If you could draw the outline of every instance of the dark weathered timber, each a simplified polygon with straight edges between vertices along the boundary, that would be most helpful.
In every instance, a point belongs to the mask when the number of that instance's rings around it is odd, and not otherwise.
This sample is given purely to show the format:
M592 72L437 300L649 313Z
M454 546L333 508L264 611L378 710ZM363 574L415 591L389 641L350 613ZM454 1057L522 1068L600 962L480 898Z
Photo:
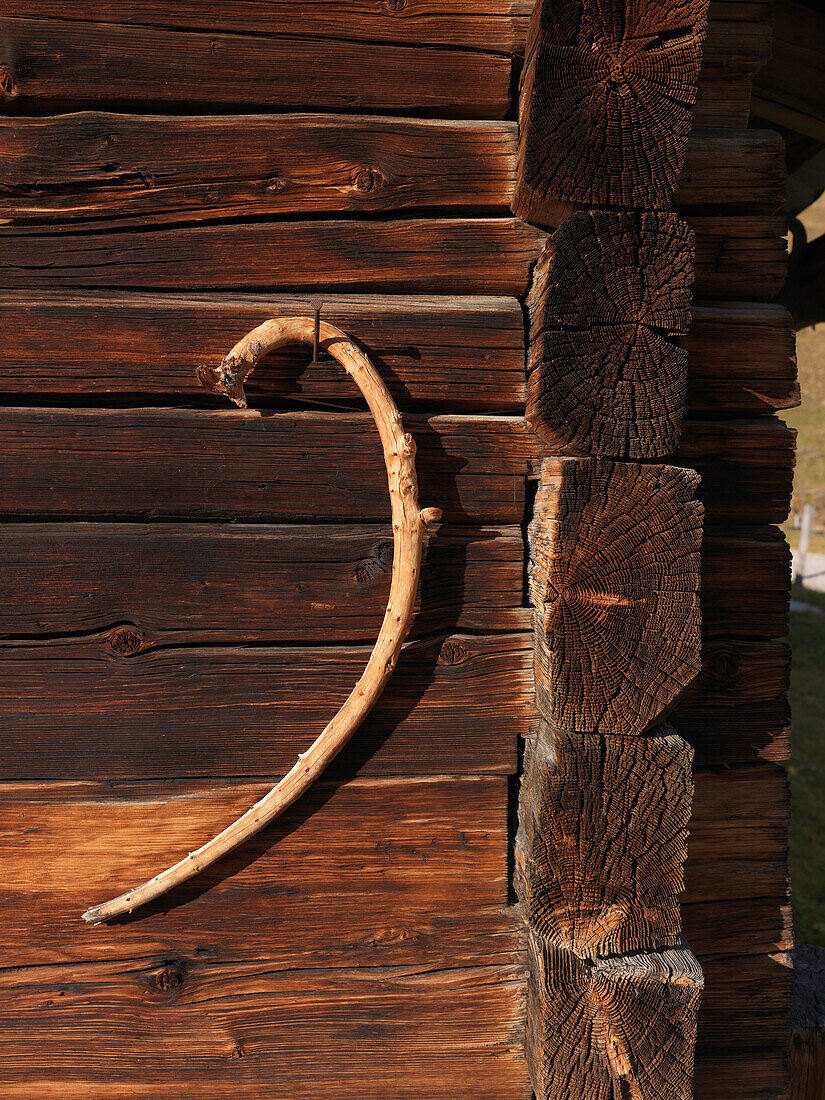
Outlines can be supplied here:
M685 421L677 459L681 462L697 470L703 479L698 495L705 505L707 514L717 522L728 522L720 516L736 516L735 522L764 524L785 522L789 510L795 457L796 432L772 416L753 420Z
M219 410L125 409L53 409L8 407L0 411L0 455L5 467L0 489L0 513L17 517L74 516L89 518L288 521L297 520L386 521L389 517L386 481L377 434L369 414ZM442 508L447 521L472 524L520 522L524 512L524 479L536 473L544 447L521 418L505 416L406 416L405 423L416 439L421 499ZM752 421L685 421L677 460L703 474L698 494L711 524L783 522L790 504L794 433L774 417Z
M516 127L514 123L443 121L356 116L286 114L262 116L159 117L83 112L49 118L8 118L0 122L0 156L9 163L0 193L0 213L4 217L44 220L140 215L169 220L199 220L247 215L272 215L403 210L407 208L465 208L507 211L515 176Z
M298 221L149 230L144 225L128 230L89 233L31 228L0 229L0 285L22 289L80 287L180 289L184 286L193 290L302 289L436 293L521 295L526 291L530 269L547 236L541 231L512 218Z
M702 671L680 702L686 707L700 700L707 706L733 706L750 701L770 700L786 693L789 687L790 671L790 648L786 642L778 640L768 641L717 640L704 643L702 654Z
M764 762L738 767L701 770L696 771L693 815L691 820L687 875L694 862L752 859L766 860L785 860L787 853L787 830L790 806L787 776L783 767L774 763Z
M775 1100L784 1095L788 1085L788 1025L792 971L788 957L776 953L751 956L710 958L704 962L705 984L700 1015L695 1077L695 1095L705 1100Z
M3 217L40 221L148 215L156 225L160 220L193 221L249 215L402 210L406 208L464 208L502 211L509 207L515 182L517 126L514 122L422 120L343 115L143 116L95 111L36 118L14 117L0 120L0 156L5 162L0 208ZM700 130L691 133L674 200L675 205L773 213L783 203L785 171L782 140L769 130Z
M700 669L699 585L702 506L694 498L698 480L694 472L676 467L617 463L594 459L568 460L545 460L530 529L530 596L534 607L537 707L552 726L569 731L636 735L657 722L695 677Z
M703 537L701 602L703 632L706 638L731 636L740 638L767 639L785 636L789 628L791 553L783 532L773 527L739 528L706 528Z
M682 929L679 908L693 790L691 747L665 725L643 738L555 733L543 724L529 743L521 789L516 860L516 885L528 924L536 936L589 958L678 945Z
M194 362L218 363L234 339L271 316L284 316L308 309L307 295L157 294L119 291L51 291L40 290L0 292L0 393L98 396L102 394L204 396L193 369ZM525 405L524 320L521 307L515 298L400 295L330 295L325 296L324 315L363 342L400 408L421 405L459 409L521 410ZM688 333L678 341L688 354L687 409L693 413L754 415L794 406L799 399L791 315L779 304L703 302L693 306ZM267 358L251 376L245 388L251 403L279 399L353 402L359 399L352 384L335 364L307 369L310 350L295 346Z
M670 209L677 179L684 160L702 57L708 0L689 0L676 6L626 5L618 0L600 4L593 0L537 0L530 23L520 99L518 174L512 210L525 220L550 227L560 225L575 208Z
M54 965L80 960L208 954L213 960L270 958L283 968L342 966L508 964L520 946L518 915L507 911L507 782L502 778L431 778L321 781L279 821L225 861L144 911L140 920L123 920L104 935L89 932L76 919L91 897L105 897L161 868L171 853L195 847L262 794L264 782L76 783L5 784L0 814L9 835L0 859L5 874L10 922L0 953L3 966Z
M214 290L282 290L308 289L402 293L502 294L520 296L526 292L530 270L546 241L546 233L512 218L435 218L380 221L328 220L184 227L148 230L145 225L106 232L68 232L65 227L7 227L0 229L0 287L21 289L82 287ZM784 284L787 262L784 218L768 216L691 217L685 219L696 231L695 292L698 296L771 299Z
M106 633L27 644L0 644L0 672L6 685L0 708L4 733L0 775L3 779L269 775L286 773L345 701L367 663L369 646L209 648L151 648L138 629L126 624ZM486 637L455 635L406 644L391 681L376 706L332 766L332 775L515 772L518 737L528 734L533 718L532 648L529 633Z
M201 33L147 26L33 18L0 19L0 40L4 42L2 100L7 111L34 115L57 105L61 111L87 106L150 108L161 105L263 107L285 110L383 111L422 116L503 118L510 102L511 58L500 53L360 42L345 36L335 39L295 35Z
M579 453L631 459L666 457L678 447L685 398L687 355L671 338L688 330L693 277L694 233L672 213L637 214L590 211L573 214L558 228L535 267L527 304L530 318L527 420L551 449L576 449Z
M372 642L377 636L388 598L393 555L392 531L389 525L309 525L304 526L86 523L36 524L6 524L0 544L0 637L46 641L129 627L139 640L134 648L179 645ZM424 551L421 589L413 631L418 635L464 627L474 631L528 628L528 612L518 608L522 596L524 544L519 528L438 527L430 531Z
M310 308L307 295L196 295L125 292L57 292L29 290L0 293L0 393L54 393L78 398L106 394L206 396L194 373L198 363L218 364L236 340L268 318L306 313ZM523 410L526 394L524 363L524 317L516 298L406 295L329 295L324 296L323 317L361 341L400 408L421 405L459 409ZM312 348L295 345L272 354L258 366L245 387L250 402L284 399L360 403L360 393L335 361L308 369Z
M388 521L387 477L378 436L369 413L266 413L236 410L204 411L5 408L0 415L0 451L6 472L0 488L0 513L17 516L76 515L92 518L110 517L211 519ZM535 438L519 417L406 417L405 426L416 439L420 499L442 509L445 519L461 522L521 522L526 479L535 455Z
M677 340L688 356L687 389L686 406L693 413L713 414L734 412L743 415L771 413L798 405L799 399L794 335L791 316L784 307L773 304L745 303L698 303L693 305L690 329Z
M690 1100L691 1082L697 1016L703 983L701 966L686 946L654 952L599 958L592 962L577 957L572 951L542 942L532 931L529 936L527 1055L537 1100L559 1100L563 1097L585 1097L589 1100L612 1100L616 1097L666 1097L670 1100Z
M781 0L772 6L772 56L757 78L754 91L754 113L776 124L825 143L825 120L822 109L822 74L825 63L825 30L818 5Z
M696 233L695 290L698 296L726 298L771 299L783 288L787 273L786 220L781 216L705 217L690 215L685 218Z
M180 1095L183 1080L189 1093L219 1100L240 1095L251 1100L317 1100L320 1091L329 1100L350 1100L354 1096L393 1096L403 1100L454 1100L457 1088L469 1100L531 1100L523 1049L523 961L506 965L319 968L313 964L289 971L276 957L219 965L206 952L181 956L172 950L156 957L5 971L0 974L0 995L4 1007L0 1035L10 1066L4 1073L4 1093L11 1100L31 1100L32 1094L61 1096L61 1100L111 1100L113 1080L122 1100L167 1100Z
M676 208L688 209L706 206L733 212L751 213L756 212L775 213L784 203L787 177L784 158L784 143L778 134L768 130L746 129L734 131L708 129L690 132L684 164L678 179L673 202Z
M287 0L268 0L264 6L254 0L233 0L233 4L216 7L208 0L178 0L173 10L165 0L88 0L81 6L73 0L39 0L36 13L42 18L149 25L177 29L298 35L418 44L454 45L508 53L523 52L533 0L419 0L412 11L407 4L377 6L367 0L329 0L299 8ZM752 66L764 62L769 34L767 4L752 0L712 0L709 11L709 25L704 51L705 64L734 68L746 59ZM26 18L32 16L32 0L6 0L6 14Z
M732 131L740 130L747 127L750 116L750 108L753 78L749 74L727 79L722 71L705 69L701 75L693 111L695 125Z
M706 766L728 766L732 763L748 763L759 761L786 762L790 757L790 709L786 696L781 696L771 700L741 704L722 709L702 706L701 701L676 707L671 717L674 725L695 749L697 763Z

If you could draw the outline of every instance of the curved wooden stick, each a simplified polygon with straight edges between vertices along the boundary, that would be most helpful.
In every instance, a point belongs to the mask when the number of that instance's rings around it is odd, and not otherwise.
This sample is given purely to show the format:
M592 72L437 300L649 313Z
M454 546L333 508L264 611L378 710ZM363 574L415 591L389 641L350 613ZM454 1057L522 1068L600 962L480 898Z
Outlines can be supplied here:
M425 528L440 518L439 509L419 510L414 441L403 429L401 416L387 389L365 353L340 330L322 322L321 336L325 350L339 361L358 386L370 407L382 442L391 498L394 554L389 601L379 634L363 673L342 707L279 783L242 816L207 843L152 879L112 900L89 908L83 915L83 920L96 925L132 911L189 879L256 834L305 792L352 736L376 702L393 671L402 644L412 622ZM243 383L258 361L272 350L286 343L313 340L313 318L294 317L265 322L238 342L217 368L200 367L197 375L202 385L246 407Z

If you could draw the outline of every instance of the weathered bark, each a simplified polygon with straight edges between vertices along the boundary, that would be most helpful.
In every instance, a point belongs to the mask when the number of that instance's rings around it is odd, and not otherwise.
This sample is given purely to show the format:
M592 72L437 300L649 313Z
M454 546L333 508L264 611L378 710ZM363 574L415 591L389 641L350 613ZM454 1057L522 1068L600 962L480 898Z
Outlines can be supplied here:
M665 209L671 206L677 178L683 164L696 94L707 20L708 0L692 0L676 5L587 0L540 0L535 7L529 30L520 107L519 169L513 211L528 221L549 226L558 225L577 207Z
M521 791L517 853L517 886L527 921L535 934L584 958L653 950L679 944L682 929L679 907L693 790L691 748L666 725L642 739L555 732L542 725L529 744Z
M578 449L580 453L633 459L663 457L677 450L685 399L687 355L670 337L687 332L690 321L694 244L692 231L673 214L621 214L584 211L567 219L548 243L536 267L528 302L530 321L527 419L550 448Z
M637 735L661 718L700 669L700 629L699 588L702 506L692 498L699 480L693 471L658 465L643 466L592 460L545 460L530 531L530 585L535 614L537 700L539 708L553 727L574 731Z

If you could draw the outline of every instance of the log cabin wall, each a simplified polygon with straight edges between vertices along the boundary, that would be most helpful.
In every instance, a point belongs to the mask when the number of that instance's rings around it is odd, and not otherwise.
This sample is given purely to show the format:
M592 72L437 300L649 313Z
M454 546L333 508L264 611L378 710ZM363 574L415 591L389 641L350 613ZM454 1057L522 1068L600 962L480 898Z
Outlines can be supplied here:
M4 821L4 1096L201 1096L527 1099L525 933L511 884L519 742L536 731L525 544L541 450L525 421L525 300L546 234L509 214L516 176L517 80L527 35L528 5L502 0L332 5L87 0L8 1L0 27L0 172L0 392L3 721L0 806ZM694 1093L705 1100L779 1100L785 1072L784 942L786 689L787 550L775 526L788 510L793 440L773 414L796 399L789 317L769 301L783 281L782 150L775 135L746 129L751 75L765 59L769 32L762 3L712 3L697 102L675 204L696 235L694 303L688 335L687 406L677 461L700 471L706 512L702 582L704 671L671 719L696 752L694 808L682 911L686 934L705 971ZM308 355L284 353L253 378L251 411L233 411L203 394L193 374L267 316L301 312L320 291L326 318L364 341L418 441L422 502L443 508L445 521L430 539L415 630L379 707L321 785L255 842L176 894L108 930L81 925L80 911L154 872L214 833L282 774L340 704L362 667L386 602L392 549L378 437L339 370L306 371Z

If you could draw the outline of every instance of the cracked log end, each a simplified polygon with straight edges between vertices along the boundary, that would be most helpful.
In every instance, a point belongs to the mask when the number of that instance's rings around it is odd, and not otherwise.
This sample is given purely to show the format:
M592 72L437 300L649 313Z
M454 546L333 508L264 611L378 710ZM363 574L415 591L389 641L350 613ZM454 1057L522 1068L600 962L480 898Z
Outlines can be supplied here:
M700 478L694 471L672 466L620 463L597 459L545 459L530 530L530 592L534 613L537 705L552 727L582 733L638 735L662 719L701 669L699 584L703 507L693 496Z

